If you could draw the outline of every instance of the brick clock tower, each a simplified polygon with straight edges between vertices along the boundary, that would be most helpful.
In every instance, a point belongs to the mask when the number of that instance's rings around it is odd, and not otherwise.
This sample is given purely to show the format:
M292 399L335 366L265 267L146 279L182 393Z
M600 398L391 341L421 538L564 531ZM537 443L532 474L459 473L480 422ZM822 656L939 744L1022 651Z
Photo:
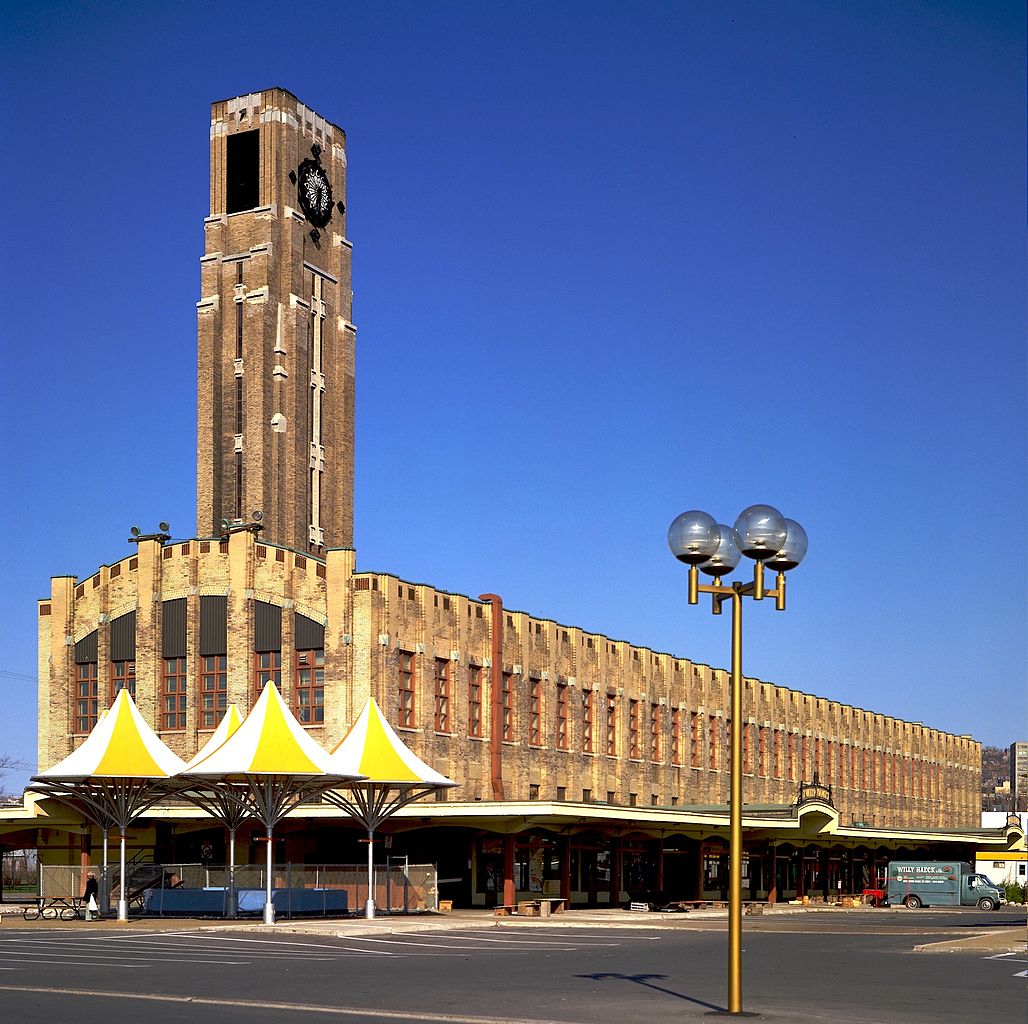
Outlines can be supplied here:
M316 555L334 547L352 547L355 328L352 322L351 247L345 229L345 133L280 88L213 103L211 110L210 153L210 216L205 219L205 253L201 260L201 295L198 310L198 386L197 527L199 536L221 535L225 524L261 520L263 540Z

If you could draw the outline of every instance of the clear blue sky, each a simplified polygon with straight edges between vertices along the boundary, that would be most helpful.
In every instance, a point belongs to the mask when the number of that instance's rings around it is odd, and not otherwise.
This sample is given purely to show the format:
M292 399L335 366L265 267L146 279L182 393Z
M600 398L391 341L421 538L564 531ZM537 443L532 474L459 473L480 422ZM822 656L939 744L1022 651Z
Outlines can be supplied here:
M516 608L720 666L728 662L728 621L686 604L685 573L665 549L665 528L678 512L698 506L729 522L747 503L769 501L808 527L811 554L792 577L789 612L749 604L744 665L747 674L1001 745L1026 737L1025 17L1022 3L306 3L8 3L0 11L0 73L4 96L3 399L0 625L0 751L35 762L36 599L47 596L51 574L87 575L128 553L128 527L168 520L176 537L195 534L195 313L207 202L209 102L279 84L347 130L358 354L356 538L359 565L463 593L497 592Z

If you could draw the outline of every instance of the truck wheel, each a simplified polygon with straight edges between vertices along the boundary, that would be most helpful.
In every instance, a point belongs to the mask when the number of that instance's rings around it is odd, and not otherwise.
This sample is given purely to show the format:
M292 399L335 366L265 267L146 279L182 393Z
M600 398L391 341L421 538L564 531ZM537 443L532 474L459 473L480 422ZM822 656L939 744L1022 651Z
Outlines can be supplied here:
M979 908L984 911L991 911L995 909L995 903L993 899L987 897L981 899L978 904Z
M919 909L922 905L922 901L917 895L908 895L904 901L904 905L909 909Z

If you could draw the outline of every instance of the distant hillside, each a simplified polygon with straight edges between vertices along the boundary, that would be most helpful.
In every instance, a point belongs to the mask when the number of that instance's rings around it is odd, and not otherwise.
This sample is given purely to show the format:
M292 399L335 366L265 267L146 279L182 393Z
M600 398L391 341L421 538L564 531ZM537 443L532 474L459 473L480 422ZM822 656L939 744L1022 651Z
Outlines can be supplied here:
M991 792L994 787L1009 779L1009 748L1002 748L990 746L983 746L982 753L982 785Z

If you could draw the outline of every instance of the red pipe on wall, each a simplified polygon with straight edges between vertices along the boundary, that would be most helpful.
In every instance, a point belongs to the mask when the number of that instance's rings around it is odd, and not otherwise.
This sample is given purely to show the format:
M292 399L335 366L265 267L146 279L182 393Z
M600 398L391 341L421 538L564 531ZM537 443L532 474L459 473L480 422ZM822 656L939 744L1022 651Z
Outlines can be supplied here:
M491 747L491 786L493 799L503 801L504 791L502 772L502 728L503 710L502 697L503 611L502 598L494 594L482 594L479 599L491 603L490 623L492 655L491 674L492 706L490 735Z

